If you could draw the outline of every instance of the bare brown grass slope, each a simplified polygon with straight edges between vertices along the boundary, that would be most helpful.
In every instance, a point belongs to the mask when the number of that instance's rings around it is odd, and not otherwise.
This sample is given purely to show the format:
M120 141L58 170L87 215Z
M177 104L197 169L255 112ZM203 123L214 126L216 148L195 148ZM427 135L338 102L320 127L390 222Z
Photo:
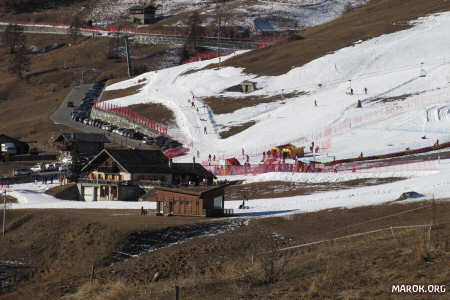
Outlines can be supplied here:
M450 10L450 2L445 0L373 0L366 5L352 10L341 17L331 22L301 31L300 35L305 39L293 41L284 41L278 44L246 53L225 62L225 66L243 67L247 73L265 75L280 75L286 73L293 67L301 66L313 60L340 49L351 45L360 40L364 40L409 28L407 21L431 14Z
M53 124L49 117L59 106L70 91L81 79L82 75L85 83L93 82L107 78L127 78L127 69L125 60L115 60L107 59L109 40L105 38L84 38L74 44L70 42L67 36L37 34L39 35L27 35L29 45L34 45L41 48L57 43L66 42L66 46L43 54L31 56L31 67L29 72L25 73L25 80L20 80L12 74L8 74L8 62L9 58L5 47L0 47L0 132L27 141L36 141L42 145L47 145L50 138L62 132L72 132L73 130L64 126ZM150 54L162 52L166 48L147 46L139 46L132 50L134 54L139 55L144 53L148 54L148 58L134 61L138 64L149 64L160 59Z
M107 269L99 270L99 281L102 285L125 281L127 291L140 299L169 299L174 297L174 286L179 284L183 298L194 299L394 299L391 293L392 284L413 282L423 284L448 285L450 256L448 219L450 211L448 202L437 203L434 208L428 202L403 205L391 205L331 210L281 217L252 220L248 225L224 234L193 239L182 244L166 248L115 264ZM274 249L390 227L421 224L431 224L435 223L427 239L428 228L399 228L305 247L282 251ZM445 295L432 295L432 298L423 297L419 299L445 299ZM411 295L395 295L395 299L411 299ZM152 279L157 271L160 275L159 282ZM80 292L87 287L81 286Z

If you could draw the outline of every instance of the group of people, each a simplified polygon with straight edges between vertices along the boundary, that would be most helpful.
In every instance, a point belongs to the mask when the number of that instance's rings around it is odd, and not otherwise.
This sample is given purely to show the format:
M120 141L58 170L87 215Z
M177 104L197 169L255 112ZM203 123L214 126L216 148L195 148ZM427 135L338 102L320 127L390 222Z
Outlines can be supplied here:
M364 87L363 90L365 95L369 94L368 93L368 91L367 87ZM354 95L354 91L353 88L350 88L350 93L349 91L350 95Z

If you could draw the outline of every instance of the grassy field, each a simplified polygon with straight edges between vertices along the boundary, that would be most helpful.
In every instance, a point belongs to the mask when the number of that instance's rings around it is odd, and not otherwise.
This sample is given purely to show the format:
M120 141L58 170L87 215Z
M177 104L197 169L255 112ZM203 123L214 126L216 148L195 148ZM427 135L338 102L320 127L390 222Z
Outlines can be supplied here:
M23 262L30 267L16 271L17 281L14 286L1 292L0 299L55 299L65 295L67 299L86 299L87 294L94 299L126 299L113 296L117 293L133 299L168 299L174 296L174 284L180 286L183 299L391 299L391 284L403 283L449 284L450 243L450 202L397 204L349 209L338 209L273 218L253 219L247 225L219 235L199 237L165 248L111 264L112 253L124 249L137 238L152 232L174 232L169 229L195 227L213 220L202 218L138 216L138 211L63 210L11 211L8 219L7 236L0 241L0 256L9 260ZM389 230L283 251L274 251L280 248L389 227L434 223L429 240L423 228ZM92 265L97 266L95 283L88 283ZM159 273L159 280L153 280L155 273ZM407 296L394 296L403 299L411 299Z

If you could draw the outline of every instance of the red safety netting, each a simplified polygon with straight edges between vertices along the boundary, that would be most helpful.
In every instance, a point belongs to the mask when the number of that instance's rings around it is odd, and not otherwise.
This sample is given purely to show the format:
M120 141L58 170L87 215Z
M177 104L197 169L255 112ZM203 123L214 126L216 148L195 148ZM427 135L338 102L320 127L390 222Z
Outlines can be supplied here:
M119 116L124 117L132 121L156 132L162 135L167 135L168 130L166 126L157 122L142 116L127 107L123 107L115 105L111 103L105 102L98 102L96 98L94 102L94 107L97 109L118 115Z
M223 165L214 165L204 164L205 168L217 176L242 175L255 175L272 172L298 172L313 173L352 172L361 172L369 169L386 167L401 166L401 168L394 169L397 171L410 171L412 170L419 171L436 169L436 165L432 161L424 160L404 160L402 161L389 161L369 163L340 164L332 166L326 166L320 163L296 163L282 163L266 164L244 165L237 166L233 165L221 166Z

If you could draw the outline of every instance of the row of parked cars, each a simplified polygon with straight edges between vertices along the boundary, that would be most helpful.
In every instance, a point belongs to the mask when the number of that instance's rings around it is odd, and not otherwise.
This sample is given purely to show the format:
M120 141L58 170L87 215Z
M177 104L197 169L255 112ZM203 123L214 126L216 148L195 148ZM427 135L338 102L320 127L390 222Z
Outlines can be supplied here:
M165 150L181 146L180 143L168 137L164 136L153 137L149 136L130 128L122 128L99 119L90 119L90 112L94 103L94 99L98 98L105 85L105 81L101 81L96 83L86 94L81 105L73 110L72 115L72 119L83 124L103 129L103 130L136 140L140 141L144 144L152 145L156 145Z
M68 166L67 164L63 164L56 162L55 163L51 163L43 164L44 163L34 165L30 168L25 168L15 169L13 173L14 173L14 177L15 176L31 175L33 173L47 172L60 171L67 171L69 167Z
M81 104L77 107L73 109L72 114L72 119L77 121L84 120L88 119L93 105L95 100L99 97L105 85L106 81L104 80L96 83L89 89L82 100ZM68 107L74 107L73 102L68 102Z

